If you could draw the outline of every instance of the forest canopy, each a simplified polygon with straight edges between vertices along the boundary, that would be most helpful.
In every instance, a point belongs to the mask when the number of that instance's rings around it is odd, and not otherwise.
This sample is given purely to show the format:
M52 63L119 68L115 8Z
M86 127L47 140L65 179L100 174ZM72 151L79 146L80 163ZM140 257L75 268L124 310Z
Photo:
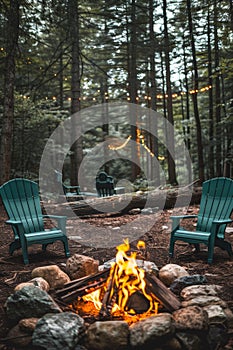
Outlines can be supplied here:
M233 114L233 10L232 0L206 0L201 2L194 0L152 0L108 1L58 0L40 1L0 0L1 11L0 82L0 131L1 135L0 154L0 183L17 176L38 180L41 158L46 143L56 128L74 113L100 105L105 106L101 123L96 125L93 117L93 126L74 142L65 157L63 168L64 178L77 185L77 174L84 157L94 146L111 139L110 145L117 151L126 145L128 138L141 146L132 151L132 159L137 159L136 163L120 158L101 163L100 167L119 180L126 178L143 184L145 174L140 167L145 162L147 185L157 186L161 184L161 171L165 174L166 182L173 185L179 183L182 176L189 182L197 179L201 182L215 176L233 176L233 150L232 146ZM107 106L117 102L133 104L159 113L172 127L166 128L164 144L160 139L161 130L157 118L147 118L143 127L135 114L131 123L124 120L113 123L106 118ZM187 175L178 174L178 161L171 152L182 141L173 133L173 128L178 131L192 161L185 164ZM80 132L81 125L76 125L69 133ZM156 158L159 166L153 168L151 159Z

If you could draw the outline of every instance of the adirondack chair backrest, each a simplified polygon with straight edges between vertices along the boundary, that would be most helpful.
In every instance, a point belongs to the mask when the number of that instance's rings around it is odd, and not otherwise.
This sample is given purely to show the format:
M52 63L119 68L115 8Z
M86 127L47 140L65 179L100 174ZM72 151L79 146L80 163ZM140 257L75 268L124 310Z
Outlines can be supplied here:
M114 194L114 180L112 176L110 176L105 172L101 172L97 175L96 180L96 188L98 195L102 197L106 196L110 196Z
M233 207L233 180L228 178L220 177L218 178L211 179L203 183L202 191L202 195L200 205L196 230L199 231L209 232L213 221L221 219L228 219L232 213ZM218 232L218 238L224 238L224 232L227 225L221 225Z
M25 233L35 232L39 232L44 230L44 225L42 217L42 212L40 203L39 190L38 184L30 180L17 178L9 181L0 187L0 195L1 195L3 204L10 220L22 220L23 225L24 227ZM14 232L17 237L16 230L13 228Z

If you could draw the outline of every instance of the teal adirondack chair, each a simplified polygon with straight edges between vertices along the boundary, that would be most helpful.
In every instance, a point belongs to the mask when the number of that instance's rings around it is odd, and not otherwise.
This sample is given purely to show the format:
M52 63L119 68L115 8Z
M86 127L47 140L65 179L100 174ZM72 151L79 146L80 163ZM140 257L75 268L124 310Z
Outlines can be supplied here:
M232 222L231 215L233 208L233 180L228 178L220 177L208 180L203 183L201 200L200 205L200 209L198 215L176 216L172 216L172 230L170 239L169 256L173 258L174 252L174 245L176 241L182 241L194 244L197 251L200 251L200 244L202 243L208 246L208 263L211 264L213 260L214 246L217 246L227 251L231 258L233 255L231 244L225 240L225 229L227 224ZM180 226L180 221L183 219L192 218L197 217L197 224L195 232L189 231Z
M25 179L17 178L7 182L0 187L0 194L4 206L9 218L6 223L11 225L14 233L14 241L10 244L9 251L11 256L16 249L22 249L24 263L29 265L28 252L28 246L35 244L42 244L42 249L45 251L48 244L54 243L56 241L60 241L63 243L66 257L70 256L68 241L66 234L66 217L53 215L52 216L42 215L42 211L41 209L38 184L32 181ZM45 229L43 218L50 218L57 221L57 226L50 229Z
M102 197L111 196L115 194L114 186L114 182L113 177L108 175L107 173L102 171L96 177L96 189L99 197Z
M66 197L75 197L80 196L82 195L80 191L80 186L73 186L67 185L63 182L62 177L62 173L56 170L55 169L56 178L58 183L61 184L62 184L63 191Z
M62 173L56 170L54 170L55 172L57 183L61 184L63 189L63 191L67 199L67 200L72 199L82 199L86 197L95 197L96 195L96 193L81 191L80 187L79 185L73 186L67 185L63 182L62 177Z

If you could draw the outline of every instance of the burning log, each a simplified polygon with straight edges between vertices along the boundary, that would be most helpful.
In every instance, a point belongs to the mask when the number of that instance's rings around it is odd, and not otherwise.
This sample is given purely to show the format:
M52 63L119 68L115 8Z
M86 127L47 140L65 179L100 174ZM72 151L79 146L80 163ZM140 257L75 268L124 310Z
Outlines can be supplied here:
M116 263L113 268L112 275L111 273L110 279L108 283L107 289L104 295L102 302L102 306L99 314L101 318L103 318L109 316L110 316L111 310L113 305L112 304L112 300L114 295L116 291L116 289L114 281L116 270L118 269L118 265Z
M56 292L56 296L63 302L67 303L71 303L79 298L92 292L98 289L103 287L106 283L107 279L109 275L110 269L105 270L105 271L72 281L66 284L64 288ZM180 302L174 294L154 275L146 273L145 282L146 280L146 290L148 294L153 294L156 299L160 301L160 302L168 311L172 312L180 308ZM104 295L102 302L102 307L100 311L100 316L102 317L109 316L112 305L112 300L116 291L116 286L114 286L113 277L108 284L107 289ZM141 309L145 310L145 307L139 306L140 301L141 297L135 294L131 297L127 306L134 309L139 313Z
M127 308L134 311L134 313L139 314L141 314L147 312L150 306L150 302L149 301L141 292L138 291L131 295L127 304Z
M77 279L72 281L65 284L63 289L61 289L56 292L56 296L62 300L63 302L70 303L74 301L79 297L81 297L90 293L102 287L106 282L110 269L109 269L104 270L104 271Z
M169 311L172 312L180 308L180 302L177 298L155 275L147 273L137 265L136 252L129 254L130 248L128 240L124 240L124 244L118 246L117 251L116 260L114 264L110 269L67 283L64 288L56 292L57 297L63 302L70 303L75 301L82 296L84 300L93 301L98 309L100 318L106 318L118 311L132 315L147 312L157 313L159 304ZM140 242L139 248L143 248ZM93 294L94 290L98 292Z
M178 299L161 281L154 275L146 273L145 282L146 280L146 289L150 292L154 294L155 296L168 311L172 312L179 309L181 305L180 301Z

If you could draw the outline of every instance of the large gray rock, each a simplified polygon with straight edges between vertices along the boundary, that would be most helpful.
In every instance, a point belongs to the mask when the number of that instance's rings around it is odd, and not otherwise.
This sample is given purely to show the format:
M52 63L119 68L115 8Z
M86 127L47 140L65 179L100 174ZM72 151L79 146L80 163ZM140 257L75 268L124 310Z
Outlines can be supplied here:
M226 302L216 296L205 296L201 295L201 296L193 298L193 299L182 301L181 305L182 307L186 307L194 305L197 305L203 307L214 304L222 306L224 308L228 307L227 306Z
M186 287L194 285L201 285L207 282L207 281L206 277L202 275L196 274L197 275L188 276L184 276L176 279L170 286L170 290L177 295L179 295L182 289L183 289Z
M70 312L64 312L64 313L57 315L48 314L44 316L38 321L32 337L32 343L34 346L38 346L44 349L55 350L69 350L74 349L82 337L84 336L85 330L84 320L78 315Z
M166 313L162 313L155 316L152 316L136 323L130 326L130 343L133 348L141 348L145 349L149 348L154 344L158 343L163 340L170 336L174 333L175 329L174 324L173 326L172 318L171 314Z
M86 342L86 347L91 350L124 350L128 349L129 328L127 323L124 321L111 321L99 322L99 321L94 323L88 328Z
M5 304L6 311L7 317L11 320L16 323L20 320L26 318L33 318L31 317L39 318L48 313L59 313L63 311L59 307L54 301L48 294L48 293L35 286L31 285L32 286L26 286L9 296Z
M207 305L209 306L205 306L203 309L207 312L209 320L209 324L212 324L223 323L227 324L227 317L226 313L225 313L223 308L219 305Z
M181 291L180 295L183 299L187 301L197 297L204 296L218 296L218 294L221 290L222 287L217 285L193 285L195 286L190 286L186 287Z

